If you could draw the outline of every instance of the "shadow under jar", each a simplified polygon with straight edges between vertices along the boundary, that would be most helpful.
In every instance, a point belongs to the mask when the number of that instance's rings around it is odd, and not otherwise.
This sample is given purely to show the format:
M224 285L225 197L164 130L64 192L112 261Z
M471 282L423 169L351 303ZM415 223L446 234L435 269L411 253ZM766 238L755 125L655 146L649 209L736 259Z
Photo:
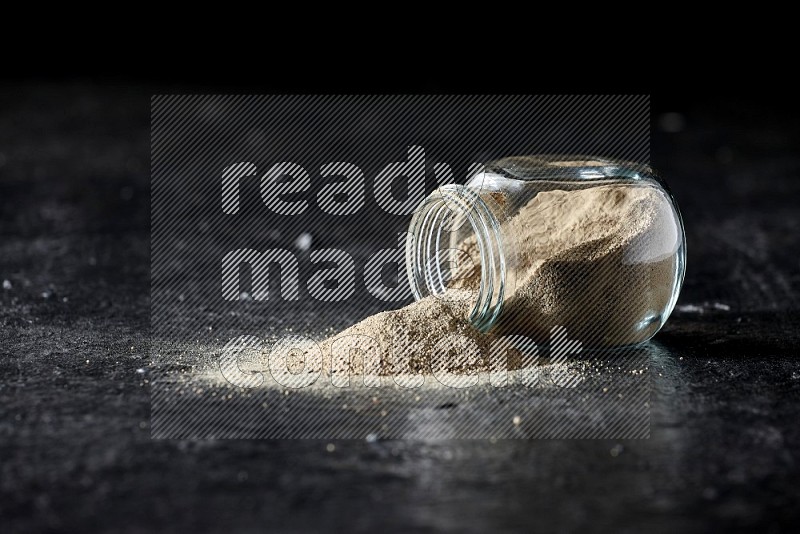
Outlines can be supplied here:
M413 216L406 245L407 272L416 300L431 294L447 299L468 300L471 311L468 318L477 329L495 334L518 334L546 344L556 327L565 328L570 340L580 341L584 348L622 347L647 341L662 327L675 305L685 274L685 235L679 210L665 183L647 165L585 156L526 156L506 158L487 164L464 185L444 185L427 197Z

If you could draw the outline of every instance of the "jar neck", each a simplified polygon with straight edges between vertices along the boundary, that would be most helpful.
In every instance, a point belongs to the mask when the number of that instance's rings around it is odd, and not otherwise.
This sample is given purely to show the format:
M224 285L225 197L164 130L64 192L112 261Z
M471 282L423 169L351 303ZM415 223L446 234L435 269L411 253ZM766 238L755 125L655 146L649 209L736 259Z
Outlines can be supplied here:
M491 199L484 200L473 188L457 185L447 185L439 188L425 200L413 215L406 243L406 267L412 291L417 300L429 295L444 296L448 288L448 269L442 266L455 251L452 236L474 235L474 240L480 259L480 281L473 295L474 301L469 318L474 327L483 332L488 331L499 317L508 287L509 246L501 232L502 212L495 206L490 207Z

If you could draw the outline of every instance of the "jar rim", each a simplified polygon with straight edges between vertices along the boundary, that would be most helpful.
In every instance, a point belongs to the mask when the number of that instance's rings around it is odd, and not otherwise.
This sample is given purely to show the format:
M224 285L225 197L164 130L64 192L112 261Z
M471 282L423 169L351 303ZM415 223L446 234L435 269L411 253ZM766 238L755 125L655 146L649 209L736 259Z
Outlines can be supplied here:
M480 259L481 276L477 295L469 317L470 322L478 331L486 332L494 325L502 310L505 294L508 290L509 259L498 219L482 197L466 186L450 184L440 187L423 201L412 217L406 242L406 268L409 281L415 299L419 300L429 295L443 296L447 289L440 268L441 237L446 228L448 217L464 217L476 237Z

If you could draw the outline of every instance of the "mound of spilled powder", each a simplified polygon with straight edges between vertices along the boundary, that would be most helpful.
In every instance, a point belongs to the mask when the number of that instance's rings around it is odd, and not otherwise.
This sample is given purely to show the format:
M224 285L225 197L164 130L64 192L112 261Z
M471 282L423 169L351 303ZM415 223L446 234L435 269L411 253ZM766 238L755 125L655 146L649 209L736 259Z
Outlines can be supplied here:
M678 226L670 203L663 192L649 186L616 184L574 191L542 191L504 222L504 233L515 237L515 257L509 259L511 273L501 317L489 334L482 334L472 327L468 318L480 280L480 255L474 236L456 245L473 259L455 272L446 296L429 296L401 309L377 314L322 342L322 350L332 368L359 374L365 372L363 352L371 347L380 355L380 365L374 365L375 353L368 352L368 373L391 374L399 362L413 373L444 369L453 372L488 371L488 348L496 335L521 334L539 343L546 343L553 326L565 326L570 339L580 341L586 349L632 344L646 340L664 323L660 313L668 306L677 277ZM473 344L461 347L448 344L450 334L458 334ZM522 360L510 358L509 367L514 368Z
M474 328L467 319L473 302L471 290L450 290L446 297L428 296L401 309L379 313L369 317L322 343L322 350L327 360L333 347L333 359L330 364L332 369L346 371L355 375L363 373L389 375L396 369L412 373L427 372L437 367L452 372L465 372L488 368L484 360L488 355L490 336L482 334ZM471 354L468 346L460 347L454 344L455 338L447 338L455 334L477 347L478 354ZM373 346L380 358L380 363L377 368L370 365L378 360L373 353L368 352ZM364 354L369 357L366 372L364 366Z

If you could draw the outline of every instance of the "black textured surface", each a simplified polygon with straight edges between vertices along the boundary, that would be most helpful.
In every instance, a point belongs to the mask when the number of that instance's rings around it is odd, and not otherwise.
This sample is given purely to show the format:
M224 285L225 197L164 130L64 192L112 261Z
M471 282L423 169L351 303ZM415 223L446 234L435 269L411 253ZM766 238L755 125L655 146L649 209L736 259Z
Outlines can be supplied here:
M68 531L283 531L399 529L490 532L510 530L707 531L714 527L788 529L799 517L800 386L798 289L800 285L800 161L796 109L780 111L727 99L681 110L684 126L674 117L654 115L653 163L669 181L683 211L688 235L688 271L679 306L694 306L674 315L655 341L660 348L653 360L651 439L635 441L578 441L338 442L296 441L151 441L149 437L149 394L146 371L148 318L148 92L139 90L62 87L4 87L0 92L0 279L12 285L0 291L0 517L3 532Z

